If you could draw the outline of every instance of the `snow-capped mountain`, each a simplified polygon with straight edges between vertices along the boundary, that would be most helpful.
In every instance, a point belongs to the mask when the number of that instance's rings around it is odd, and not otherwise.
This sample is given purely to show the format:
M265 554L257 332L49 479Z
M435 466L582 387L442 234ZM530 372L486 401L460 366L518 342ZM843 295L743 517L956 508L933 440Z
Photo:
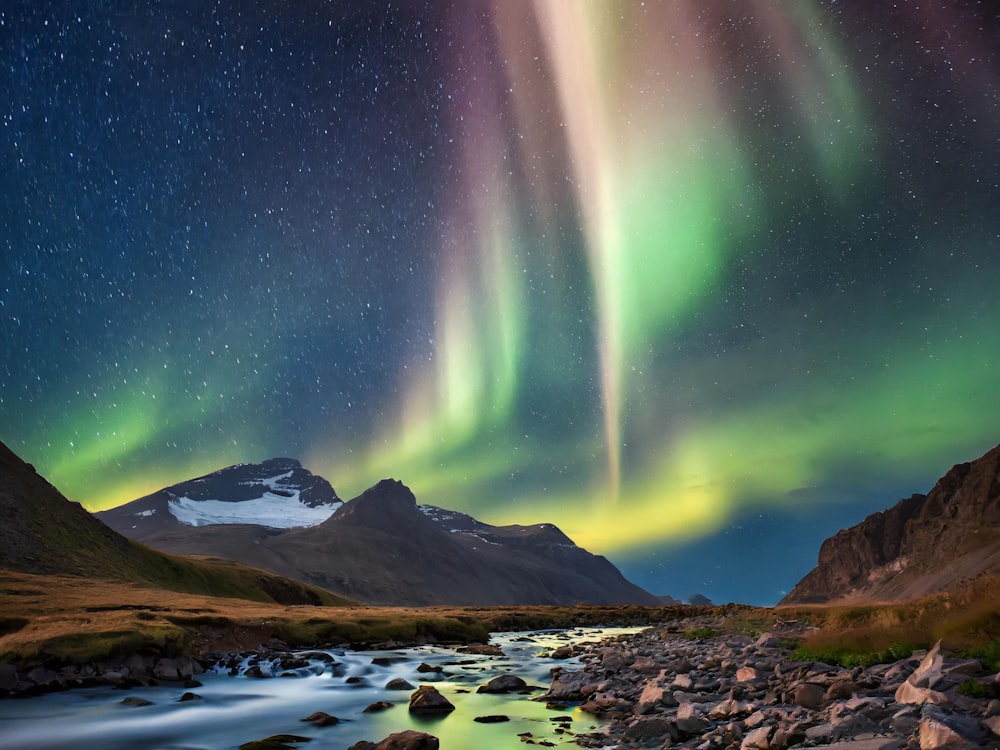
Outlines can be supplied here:
M181 526L195 527L226 524L251 524L278 529L313 526L327 520L343 503L327 480L304 469L298 461L288 458L273 458L258 464L240 464L171 486L122 506L95 514L104 522L120 532L139 540Z
M260 464L237 466L170 487L98 516L119 532L166 552L224 557L302 580L366 603L403 606L601 603L657 605L658 599L627 581L609 561L578 546L553 524L493 526L466 514L430 505L418 506L412 492L396 480L383 480L351 501L342 504L326 480L310 474L292 459L273 459Z

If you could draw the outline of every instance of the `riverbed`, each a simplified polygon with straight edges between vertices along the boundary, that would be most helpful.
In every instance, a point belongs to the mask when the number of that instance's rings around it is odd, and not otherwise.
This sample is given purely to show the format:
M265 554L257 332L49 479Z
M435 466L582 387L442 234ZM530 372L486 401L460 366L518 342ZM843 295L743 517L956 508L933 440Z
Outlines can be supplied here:
M379 741L390 734L413 728L439 737L442 750L521 748L525 732L536 742L573 745L573 735L603 730L599 720L573 706L555 711L532 699L549 686L552 667L578 668L576 659L555 659L540 655L564 644L597 641L642 629L638 628L587 628L570 630L493 634L491 643L502 648L504 656L471 655L432 645L386 651L314 650L306 665L293 671L295 676L254 677L231 675L222 666L198 676L201 687L185 688L175 683L134 689L85 688L25 699L0 700L0 748L6 750L94 748L105 750L232 750L247 742L277 734L292 734L312 738L300 748L343 750L359 740ZM408 710L409 690L389 690L384 686L397 677L415 685L432 684L456 707L453 712L432 720L411 715ZM478 694L475 689L495 676L510 673L541 689L529 694ZM342 720L334 726L320 727L300 721L319 710ZM382 700L394 705L382 711L366 713L365 708ZM482 724L474 719L485 716L507 716L509 721ZM129 705L122 702L125 697L142 698L151 705ZM441 671L417 671L423 664ZM181 702L184 693L197 696Z

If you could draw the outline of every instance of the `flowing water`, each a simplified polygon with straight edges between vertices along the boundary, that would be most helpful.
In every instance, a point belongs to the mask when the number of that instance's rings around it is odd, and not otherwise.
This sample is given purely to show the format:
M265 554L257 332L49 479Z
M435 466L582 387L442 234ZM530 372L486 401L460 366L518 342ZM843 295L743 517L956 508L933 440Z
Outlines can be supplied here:
M296 734L312 740L297 747L309 750L344 749L362 739L378 742L390 734L412 728L440 737L442 750L524 748L520 735L528 732L536 742L573 745L572 734L559 732L557 717L572 717L569 733L600 731L599 721L576 708L554 711L531 699L532 695L476 694L476 688L499 674L512 673L534 686L548 687L553 666L578 667L576 660L554 660L537 654L570 642L596 641L623 633L634 633L638 628L585 629L495 634L490 641L504 650L505 657L459 654L449 649L428 646L388 651L325 651L330 657L313 659L293 677L254 678L230 675L220 669L198 676L203 685L190 690L202 698L180 703L184 688L164 685L123 691L106 688L80 689L33 698L0 701L0 747L4 750L98 748L102 750L175 749L233 750L243 743L277 734ZM432 683L457 709L437 719L419 718L408 714L409 691L386 690L385 684L397 677L416 685ZM319 710L342 719L336 726L318 727L300 720ZM394 706L378 713L364 713L364 708L378 701L390 701ZM510 721L490 724L475 722L475 717L504 714ZM151 701L150 706L132 706L121 703L127 695ZM442 667L443 673L419 673L417 667L422 663Z

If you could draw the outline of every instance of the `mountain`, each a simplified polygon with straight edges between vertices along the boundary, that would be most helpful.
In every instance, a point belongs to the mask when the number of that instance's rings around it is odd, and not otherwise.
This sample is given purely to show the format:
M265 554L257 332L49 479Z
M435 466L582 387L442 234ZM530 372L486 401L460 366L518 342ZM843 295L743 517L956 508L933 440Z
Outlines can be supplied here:
M951 589L958 584L985 574L1000 573L1000 445L974 461L956 465L941 478L927 496L918 494L900 501L890 509L870 515L860 523L826 540L821 547L817 566L797 584L778 605L835 601L900 600Z
M460 605L551 604L658 604L657 598L627 581L607 559L587 552L551 524L492 526L461 513L430 506L418 506L412 492L399 481L385 480L331 511L324 522L284 529L257 523L224 523L221 514L198 526L182 522L170 507L175 497L189 497L176 489L191 486L187 482L98 515L113 527L156 548L178 554L214 554L299 579L355 599L374 604L413 606L440 604ZM155 529L146 519L158 516L173 518ZM226 488L216 482L213 499L229 496ZM243 469L262 477L268 472L250 465ZM211 476L239 477L225 469ZM236 510L225 517L247 517Z
M258 464L240 464L171 486L121 506L94 514L103 522L134 539L141 541L156 534L186 526L247 523L276 528L285 528L315 525L327 519L343 503L327 480L304 469L298 461L288 458L274 458Z
M0 441L0 568L29 573L79 576L137 582L174 591L292 604L336 604L344 601L329 593L277 575L235 564L228 560L186 560L151 549L117 533L78 505L68 500L5 445Z

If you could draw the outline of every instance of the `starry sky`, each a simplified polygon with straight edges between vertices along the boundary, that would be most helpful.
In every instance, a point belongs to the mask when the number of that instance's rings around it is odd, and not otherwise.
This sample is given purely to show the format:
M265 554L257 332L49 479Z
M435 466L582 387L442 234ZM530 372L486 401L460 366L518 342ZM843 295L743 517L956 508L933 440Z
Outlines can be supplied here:
M492 523L552 522L653 593L772 604L814 565L820 540L913 492L926 492L953 463L977 457L1000 440L1000 10L986 0L795 0L459 0L416 2L72 2L5 0L0 15L0 438L71 498L96 511L229 464L291 455L350 498L385 476L399 478L425 503L461 510Z

